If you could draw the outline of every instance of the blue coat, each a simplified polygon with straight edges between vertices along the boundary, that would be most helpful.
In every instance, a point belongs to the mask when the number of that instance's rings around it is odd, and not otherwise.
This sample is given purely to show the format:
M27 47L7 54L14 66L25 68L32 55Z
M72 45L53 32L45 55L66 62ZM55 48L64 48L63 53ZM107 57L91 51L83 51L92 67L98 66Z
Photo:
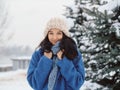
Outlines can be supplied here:
M85 78L84 64L83 63L81 54L79 53L77 57L72 61L71 61L65 57L63 57L63 59L58 61L57 63L59 70L57 76L56 82L55 85L54 90L79 90L83 83ZM43 55L43 53L41 49L37 50L33 53L30 63L27 74L27 79L31 87L35 90L49 90L47 89L48 85L48 79L50 72L52 68L52 60Z

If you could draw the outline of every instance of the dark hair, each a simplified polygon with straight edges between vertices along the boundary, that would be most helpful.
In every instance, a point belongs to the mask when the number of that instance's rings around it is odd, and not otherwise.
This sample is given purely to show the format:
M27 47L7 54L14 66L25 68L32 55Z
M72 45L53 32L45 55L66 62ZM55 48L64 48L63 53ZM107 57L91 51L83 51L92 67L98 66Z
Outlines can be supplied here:
M65 55L68 59L73 60L78 54L77 50L77 46L74 40L71 38L67 36L63 33L63 37L60 43L60 49L63 50L64 50L63 57ZM48 34L43 41L39 44L37 48L42 48L43 52L46 51L46 52L50 52L51 51L52 43L49 41L48 36Z

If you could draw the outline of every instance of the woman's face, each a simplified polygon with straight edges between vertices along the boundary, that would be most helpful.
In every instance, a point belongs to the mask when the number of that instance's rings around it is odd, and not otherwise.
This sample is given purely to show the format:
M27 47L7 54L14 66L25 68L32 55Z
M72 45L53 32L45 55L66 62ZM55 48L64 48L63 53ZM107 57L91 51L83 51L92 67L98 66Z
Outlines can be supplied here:
M48 38L50 42L54 45L55 45L57 41L60 41L63 37L63 32L61 30L53 28L54 29L51 29L48 33Z

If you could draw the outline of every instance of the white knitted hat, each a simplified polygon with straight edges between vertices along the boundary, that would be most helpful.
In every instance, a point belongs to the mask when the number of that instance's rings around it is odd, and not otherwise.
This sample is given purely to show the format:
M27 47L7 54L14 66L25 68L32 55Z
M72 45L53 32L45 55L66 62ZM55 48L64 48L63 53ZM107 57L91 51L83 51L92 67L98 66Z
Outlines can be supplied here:
M68 26L66 21L65 20L65 19L58 17L60 18L56 17L51 18L47 23L46 26L44 33L45 37L47 35L49 30L53 28L59 29L60 30L66 35L69 37L70 35L68 30Z

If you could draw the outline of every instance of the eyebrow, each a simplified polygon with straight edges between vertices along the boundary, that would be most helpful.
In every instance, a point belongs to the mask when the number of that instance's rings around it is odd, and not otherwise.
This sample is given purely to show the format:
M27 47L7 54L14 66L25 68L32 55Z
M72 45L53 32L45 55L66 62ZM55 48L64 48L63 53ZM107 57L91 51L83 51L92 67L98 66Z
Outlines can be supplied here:
M50 30L49 32L54 32ZM57 31L60 32L62 33L62 31Z

